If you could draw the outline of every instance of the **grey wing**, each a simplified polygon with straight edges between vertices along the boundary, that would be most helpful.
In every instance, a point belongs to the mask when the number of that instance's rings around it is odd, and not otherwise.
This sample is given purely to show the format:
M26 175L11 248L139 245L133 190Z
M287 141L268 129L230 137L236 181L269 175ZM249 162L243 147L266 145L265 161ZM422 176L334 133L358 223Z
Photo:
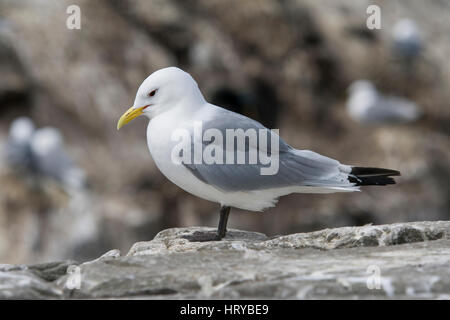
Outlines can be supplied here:
M418 118L421 112L415 103L411 101L399 97L389 96L380 96L375 107L369 109L368 113L368 117L373 120L379 122L405 122L412 121Z
M352 186L348 180L348 174L350 167L341 165L338 161L320 155L314 152L306 150L296 150L283 141L280 137L257 122L244 116L225 110L216 111L216 115L203 123L203 131L211 128L218 129L226 137L225 129L247 129L265 130L270 137L278 141L278 148L274 148L270 143L260 145L260 140L256 145L247 141L243 150L234 144L233 152L240 151L245 153L245 159L249 160L249 154L256 149L257 155L261 152L270 156L272 162L268 164L260 161L259 157L257 163L251 163L247 161L243 164L226 164L226 159L220 163L207 164L203 162L199 164L184 164L198 179L221 190L228 191L243 191L295 186L342 187ZM262 169L272 167L273 171L277 169L274 174L262 174ZM223 144L217 146L222 147L223 154L227 154L225 138ZM216 143L216 141L201 142L205 146Z

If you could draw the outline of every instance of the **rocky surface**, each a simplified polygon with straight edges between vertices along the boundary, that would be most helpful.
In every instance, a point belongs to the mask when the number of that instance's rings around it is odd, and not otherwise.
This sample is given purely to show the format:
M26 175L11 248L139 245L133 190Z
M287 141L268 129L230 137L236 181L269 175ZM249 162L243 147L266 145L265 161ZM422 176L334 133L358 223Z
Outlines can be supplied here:
M352 299L421 298L450 299L450 221L404 223L388 225L338 228L269 238L260 233L231 230L222 242L191 243L183 237L197 231L210 231L210 228L186 228L168 229L161 232L151 241L136 243L124 257L118 250L112 250L95 260L79 264L72 261L67 261L28 266L0 265L0 298L54 298L58 299L77 298L102 298L197 299L205 298L222 299L260 298L291 299L337 298Z

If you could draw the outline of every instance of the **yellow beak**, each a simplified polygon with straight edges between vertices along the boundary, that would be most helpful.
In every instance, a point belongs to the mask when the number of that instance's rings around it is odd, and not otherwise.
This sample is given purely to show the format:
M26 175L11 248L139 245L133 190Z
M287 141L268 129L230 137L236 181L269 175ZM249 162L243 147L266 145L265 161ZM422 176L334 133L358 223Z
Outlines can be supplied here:
M120 118L117 124L117 130L118 130L125 125L137 117L143 114L143 109L144 109L148 106L143 106L145 107L136 108L132 107L127 110Z

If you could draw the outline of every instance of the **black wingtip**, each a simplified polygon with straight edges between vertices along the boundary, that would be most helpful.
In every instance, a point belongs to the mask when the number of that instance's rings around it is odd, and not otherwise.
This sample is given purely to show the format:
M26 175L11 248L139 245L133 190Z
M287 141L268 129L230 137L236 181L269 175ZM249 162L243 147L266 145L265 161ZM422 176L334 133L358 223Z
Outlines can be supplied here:
M387 185L396 183L392 176L401 176L400 172L396 170L380 168L364 167L352 167L352 170L349 176L349 181L353 183L357 186L376 185Z

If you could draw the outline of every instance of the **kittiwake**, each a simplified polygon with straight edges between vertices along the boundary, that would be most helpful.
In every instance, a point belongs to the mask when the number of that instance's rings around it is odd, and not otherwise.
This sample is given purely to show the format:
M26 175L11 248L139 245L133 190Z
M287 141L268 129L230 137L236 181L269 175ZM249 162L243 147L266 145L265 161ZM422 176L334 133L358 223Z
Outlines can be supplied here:
M400 174L397 170L350 166L312 151L295 149L282 140L274 130L269 130L259 123L249 118L209 103L204 98L195 80L187 73L176 67L171 67L158 70L145 79L138 89L134 103L120 118L117 125L118 129L142 114L150 120L147 129L147 142L150 153L160 171L171 181L188 192L201 198L219 203L221 207L219 224L217 233L198 233L189 239L195 241L221 240L226 234L226 226L231 207L254 211L261 211L275 205L279 197L293 193L326 193L358 191L360 186L371 185L387 185L396 183L392 177Z

